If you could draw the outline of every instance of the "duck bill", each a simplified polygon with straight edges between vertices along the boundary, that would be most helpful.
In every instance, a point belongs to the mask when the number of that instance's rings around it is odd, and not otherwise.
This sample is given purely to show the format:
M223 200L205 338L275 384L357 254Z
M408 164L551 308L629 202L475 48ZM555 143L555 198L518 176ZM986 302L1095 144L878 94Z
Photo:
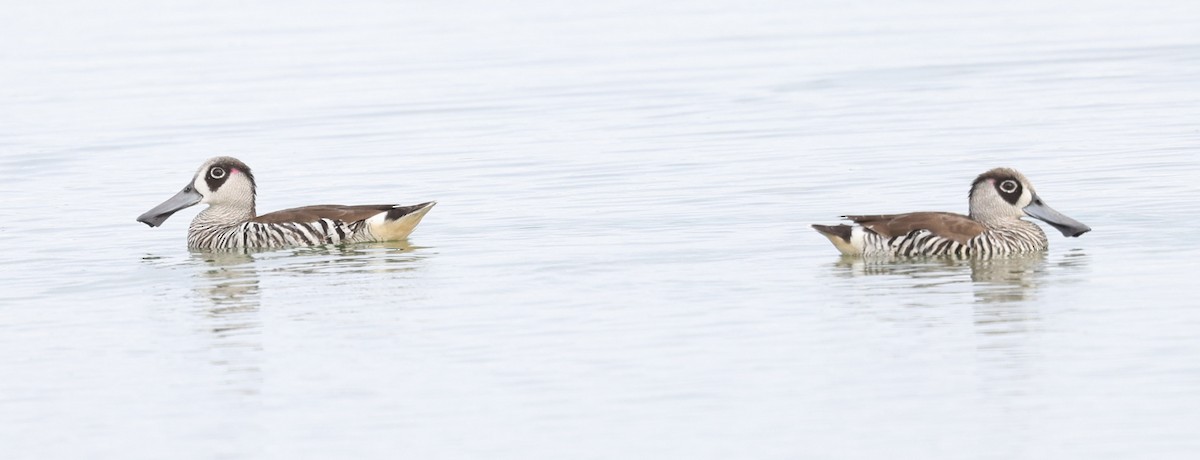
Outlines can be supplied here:
M200 202L203 197L193 187L189 185L169 199L138 217L137 221L144 223L151 227L158 227L174 213L185 208L192 206Z
M1030 216L1043 221L1049 224L1058 230L1066 237L1077 237L1091 230L1090 227L1076 220L1062 214L1047 205L1035 195L1032 203L1024 208L1024 212Z

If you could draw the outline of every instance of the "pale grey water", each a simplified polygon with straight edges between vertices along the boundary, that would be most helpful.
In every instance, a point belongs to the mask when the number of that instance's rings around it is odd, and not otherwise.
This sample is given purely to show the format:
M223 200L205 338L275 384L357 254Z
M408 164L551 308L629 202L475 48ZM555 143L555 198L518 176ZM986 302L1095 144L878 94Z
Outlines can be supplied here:
M1200 453L1200 310L1194 301L1200 185L1200 5L1189 1L1141 2L597 2L92 2L8 2L0 19L0 370L0 458L904 458L1005 459L1196 458ZM1046 255L982 263L866 264L843 260L808 224L834 222L839 214L965 209L967 186L976 174L1000 164L1022 169L1050 204L1096 229L1078 240L1052 235ZM188 252L184 237L193 208L150 230L133 219L178 190L205 157L234 154L256 169L260 212L317 203L440 202L408 242L228 255Z

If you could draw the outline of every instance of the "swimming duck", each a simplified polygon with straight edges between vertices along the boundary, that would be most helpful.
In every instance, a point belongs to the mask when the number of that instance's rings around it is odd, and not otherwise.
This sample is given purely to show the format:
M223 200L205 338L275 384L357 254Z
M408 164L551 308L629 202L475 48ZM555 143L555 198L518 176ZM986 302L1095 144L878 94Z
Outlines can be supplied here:
M207 160L183 189L173 197L139 216L136 220L157 228L175 212L200 203L209 204L208 208L199 213L189 225L188 247L199 249L245 248L267 248L322 245L326 244L404 240L436 202L427 202L411 206L387 205L322 205L293 208L257 216L255 208L256 184L250 167L236 158L221 156Z
M842 215L856 225L812 225L816 230L828 238L842 254L870 256L926 256L949 255L964 257L983 257L1040 251L1048 247L1047 237L1039 226L1021 218L1028 216L1044 221L1068 237L1077 237L1091 230L1087 225L1066 216L1051 208L1038 196L1029 180L1015 169L996 168L979 175L972 184L969 195L969 215L944 212L922 212L888 215Z

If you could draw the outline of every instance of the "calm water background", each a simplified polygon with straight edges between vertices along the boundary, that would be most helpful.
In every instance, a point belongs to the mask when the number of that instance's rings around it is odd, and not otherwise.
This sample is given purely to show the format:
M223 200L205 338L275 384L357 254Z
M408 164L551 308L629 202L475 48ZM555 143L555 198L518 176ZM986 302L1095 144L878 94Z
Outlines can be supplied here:
M1164 2L630 2L233 2L6 2L0 25L0 458L980 458L1197 458L1200 452L1200 312L1195 297L1200 175L1200 3ZM1023 170L1050 204L1096 229L1078 240L1053 235L1046 255L980 263L867 264L841 258L808 224L835 222L838 214L965 209L967 186L976 174L1002 164ZM306 204L440 201L408 243L218 255L187 251L184 234L194 208L151 230L133 219L180 189L204 158L234 154L256 169L262 212Z

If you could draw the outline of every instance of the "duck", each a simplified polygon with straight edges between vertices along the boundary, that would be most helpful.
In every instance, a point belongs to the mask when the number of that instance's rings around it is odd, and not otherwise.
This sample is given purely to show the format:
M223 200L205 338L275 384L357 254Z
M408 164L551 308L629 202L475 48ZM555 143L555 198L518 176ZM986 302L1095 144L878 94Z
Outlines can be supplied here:
M182 190L169 199L139 216L136 220L152 227L159 227L174 213L197 204L208 204L207 208L200 212L190 224L187 237L188 246L193 249L258 249L312 246L331 244L405 240L436 203L432 201L409 206L392 204L372 205L319 205L294 208L258 215L255 208L256 183L253 171L243 162L230 156L218 156L205 161Z
M828 239L841 254L848 256L873 256L896 257L929 256L988 257L1045 251L1049 244L1045 232L1036 224L1022 218L1027 216L1046 222L1067 237L1078 237L1090 231L1090 227L1051 208L1038 194L1029 180L1015 169L1002 167L983 172L972 182L968 197L969 215L946 212L918 212L884 215L841 215L853 224L826 225L814 224L813 228Z

